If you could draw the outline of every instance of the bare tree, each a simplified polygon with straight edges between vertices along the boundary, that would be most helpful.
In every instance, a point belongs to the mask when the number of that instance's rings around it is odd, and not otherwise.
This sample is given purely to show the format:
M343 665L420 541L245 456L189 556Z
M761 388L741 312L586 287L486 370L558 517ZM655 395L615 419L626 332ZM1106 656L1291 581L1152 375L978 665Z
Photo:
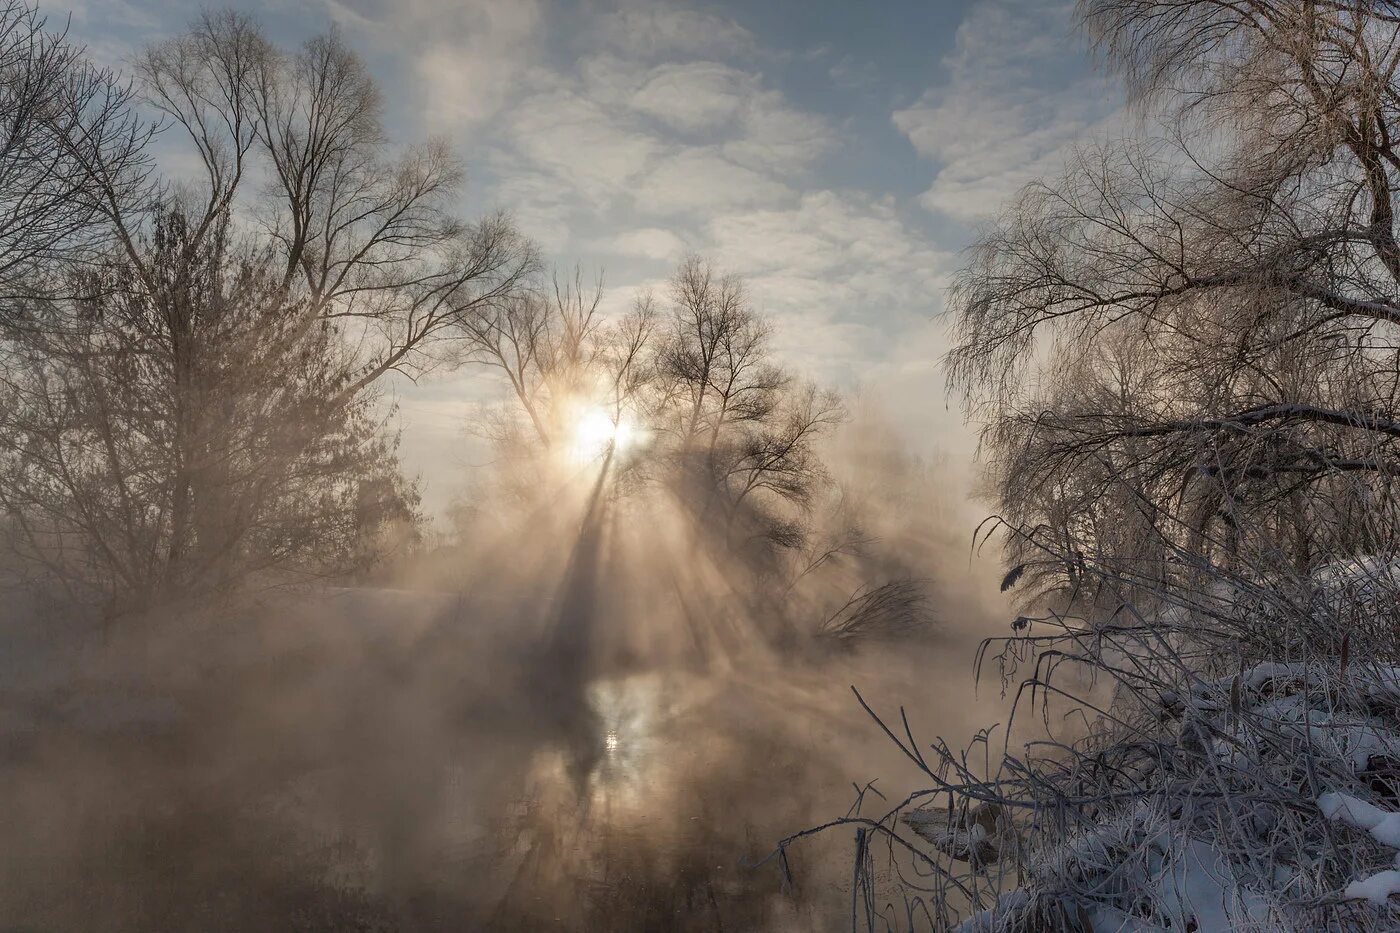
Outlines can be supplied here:
M335 320L358 329L364 347L355 379L342 390L347 398L392 370L414 376L432 368L436 358L429 352L453 322L514 295L536 268L536 252L502 213L465 225L450 214L451 200L461 182L461 169L446 147L433 142L398 152L388 145L382 126L378 91L361 63L336 32L313 39L294 55L274 49L251 20L232 12L205 15L184 35L151 48L137 62L144 97L187 137L205 171L204 204L194 224L193 248L224 210L244 205L279 250L283 287L307 304L307 320ZM270 169L274 181L269 196L247 190L254 167ZM132 221L115 209L112 219L131 254Z
M819 434L842 418L840 402L834 395L796 382L773 358L770 327L751 304L741 278L718 274L708 262L693 254L682 261L672 279L670 315L661 329L657 354L659 430L673 439L678 478L692 490L700 519L721 518L727 539L743 529L744 539L791 547L800 543L805 532L801 517L824 473L812 447Z
M768 348L772 329L755 314L740 278L720 275L702 258L692 255L683 260L671 281L671 316L660 354L660 369L676 399L678 418L674 429L682 445L712 453L726 427L763 421L774 412L789 378L772 362Z
M615 424L630 416L641 422L652 439L648 461L666 460L670 468L661 472L705 522L718 519L727 537L744 530L744 538L790 547L801 542L804 524L801 518L824 474L814 446L816 439L843 416L836 395L796 382L773 360L769 327L749 302L741 279L719 275L700 257L688 257L672 278L669 311L660 313L651 294L641 296L628 314L609 322L600 311L602 287L586 290L577 270L571 282L554 281L552 289L533 291L457 321L463 357L502 372L540 448L546 450L574 427L580 408L605 408Z
M133 90L113 73L91 65L61 31L51 30L35 8L24 0L6 0L0 4L0 142L0 310L0 323L14 314L13 299L41 293L59 283L63 263L88 256L105 239L104 202L125 210L140 202L151 168L143 150L154 128L135 112ZM100 171L105 184L93 185L93 171Z
M592 394L592 387L584 383L595 378L607 328L599 310L603 292L601 282L590 290L583 286L581 270L576 269L572 281L561 281L556 273L550 289L532 288L473 313L460 316L454 322L460 357L465 362L488 366L506 377L512 396L528 418L536 442L548 449L560 431L567 428L569 402Z
M1400 156L1394 148L1400 22L1383 6L1367 3L1236 4L1206 0L1170 4L1105 0L1080 5L1087 26L1157 120L1154 140L1084 148L1059 182L1032 184L977 246L952 294L960 337L950 359L952 378L990 423L988 448L1023 485L1078 484L1081 516L1108 503L1082 482L1087 474L1125 485L1142 520L1176 525L1172 540L1218 541L1224 550L1271 545L1279 562L1305 566L1319 559L1322 535L1360 549L1389 549L1396 545L1394 516L1338 528L1329 517L1354 513L1357 501L1391 502L1396 465L1400 266L1394 210ZM1047 392L1029 390L1020 368L1044 348L1062 375ZM1139 385L1126 394L1111 370L1131 359ZM1010 516L1031 523L1049 517L1031 512ZM1269 523L1244 521L1245 514L1273 516ZM1245 526L1256 530L1252 543L1238 537Z
M229 586L256 570L294 566L304 572L344 572L371 558L361 547L364 537L390 521L412 520L417 495L400 480L392 448L368 395L347 404L336 398L353 375L344 367L338 332L328 325L303 328L300 307L287 308L272 255L232 236L227 217L201 235L201 252L189 254L190 221L172 208L139 240L146 278L120 257L87 274L90 296L50 326L27 329L11 338L0 451L1 505L17 524L20 553L81 596L102 598L119 611ZM146 291L147 276L160 290Z
M981 735L964 751L916 740L907 718L891 723L864 706L928 782L882 815L834 821L857 829L856 887L866 893L866 924L877 926L869 834L926 868L904 894L935 928L952 927L972 903L961 929L1382 929L1395 925L1386 894L1367 897L1393 859L1329 824L1372 825L1395 809L1396 785L1375 779L1393 760L1368 750L1391 732L1397 655L1396 580L1397 294L1395 125L1400 18L1393 4L1342 0L1081 0L1081 16L1138 101L1147 139L1083 149L1061 179L1031 184L978 244L952 295L961 337L951 357L952 380L987 424L984 438L1010 534L1019 551L1004 587L1044 570L1066 584L1060 604L1015 618L1010 635L985 641L979 653L1016 692L1012 712L1034 708L1036 741Z
M648 407L656 401L647 397L653 394L658 376L656 362L652 355L659 319L653 296L648 292L639 296L627 314L611 324L603 335L597 360L602 374L601 390L614 422L619 421L627 411L638 408L644 417Z
M69 293L29 303L23 325L10 327L7 351L16 365L1 458L12 482L4 501L30 559L79 585L133 604L234 584L260 567L326 572L364 562L363 545L389 519L412 520L414 493L398 478L391 437L375 413L372 387L389 372L416 378L442 361L437 344L452 323L514 298L536 270L535 250L501 213L467 225L450 213L461 170L443 146L393 147L383 133L377 90L360 62L335 33L314 39L293 55L279 50L243 15L205 14L184 34L148 49L136 59L135 100L158 111L167 128L188 143L202 172L141 203L130 198L131 174L89 149L71 148L92 217L101 218L106 250L89 271L53 267Z

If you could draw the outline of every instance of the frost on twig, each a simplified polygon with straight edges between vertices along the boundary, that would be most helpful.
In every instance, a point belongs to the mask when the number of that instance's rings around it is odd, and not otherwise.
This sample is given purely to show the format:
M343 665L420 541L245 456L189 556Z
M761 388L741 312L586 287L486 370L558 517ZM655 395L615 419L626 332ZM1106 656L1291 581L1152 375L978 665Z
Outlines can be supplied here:
M1151 616L1123 607L1108 620L1057 615L1021 620L1012 637L989 642L980 657L995 659L1007 684L1020 683L1012 716L1033 710L1045 737L1016 749L980 739L988 761L972 765L968 753L916 742L908 717L878 723L931 782L898 809L898 821L879 823L896 852L920 851L920 877L899 876L910 918L929 904L936 928L968 933L1030 933L1038 930L1229 933L1237 931L1387 930L1400 918L1400 864L1377 844L1400 848L1400 673L1384 644L1325 641L1309 628L1331 624L1281 597L1268 616L1257 607L1271 592L1252 584L1187 593L1179 603L1158 602ZM1232 626L1279 625L1284 633L1270 655L1248 657ZM1056 723L1076 716L1071 734L1060 738ZM933 895L926 879L941 879ZM920 930L918 921L893 926ZM1351 835L1335 823L1365 831Z

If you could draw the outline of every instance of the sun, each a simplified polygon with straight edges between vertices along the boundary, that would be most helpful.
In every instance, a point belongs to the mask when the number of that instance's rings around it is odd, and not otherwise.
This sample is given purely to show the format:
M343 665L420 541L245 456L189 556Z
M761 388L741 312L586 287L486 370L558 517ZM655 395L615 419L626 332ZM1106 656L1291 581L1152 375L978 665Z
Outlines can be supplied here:
M570 432L569 457L574 463L588 463L611 452L616 454L624 452L637 444L641 434L625 414L615 418L600 406L589 406L580 411Z

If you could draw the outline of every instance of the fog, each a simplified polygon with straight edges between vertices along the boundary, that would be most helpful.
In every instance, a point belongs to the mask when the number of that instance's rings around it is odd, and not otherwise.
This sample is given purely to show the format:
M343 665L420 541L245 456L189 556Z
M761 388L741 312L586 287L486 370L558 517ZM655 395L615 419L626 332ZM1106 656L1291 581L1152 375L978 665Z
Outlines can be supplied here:
M504 207L468 216L466 159L446 140L407 135L348 32L330 28L294 44L244 11L215 9L141 39L118 69L97 63L31 0L0 0L0 113L11 115L0 160L0 646L0 927L27 930L817 929L845 925L857 855L839 830L785 848L785 841L873 799L904 794L917 777L865 710L911 710L922 734L960 744L995 717L1002 698L975 699L973 645L1006 618L991 565L970 546L977 517L966 471L929 457L929 437L863 396L828 386L829 362L784 354L780 312L740 273L699 252L670 257L667 277L608 298L598 272L546 251ZM424 479L440 490L450 470L414 477L393 386L456 377L499 404L467 407L458 450L489 453L460 499L425 515ZM930 374L933 354L914 347L903 362ZM930 408L909 388L894 394L905 410Z
M919 777L858 704L852 686L879 712L906 707L922 738L962 743L997 720L1002 702L995 682L974 691L973 660L976 641L1005 624L993 566L972 552L968 497L936 482L938 468L908 455L895 427L864 410L825 451L885 571L916 570L931 600L928 622L917 629L837 642L811 635L829 592L786 585L758 595L722 564L656 491L619 493L612 455L570 468L548 497L478 524L477 537L423 556L377 587L303 582L264 587L221 605L184 605L116 628L78 619L66 605L35 591L7 605L0 815L9 844L0 871L0 904L11 928L52 930L435 929L843 929L849 922L852 852L849 830L823 834L789 849L790 881L770 856L781 838L845 814L868 781L892 801L918 786Z

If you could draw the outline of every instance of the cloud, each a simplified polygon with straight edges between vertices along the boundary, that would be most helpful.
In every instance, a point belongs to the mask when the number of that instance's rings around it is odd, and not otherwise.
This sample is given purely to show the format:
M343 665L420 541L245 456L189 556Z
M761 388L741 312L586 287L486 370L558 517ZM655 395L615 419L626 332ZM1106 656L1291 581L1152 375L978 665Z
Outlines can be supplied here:
M856 58L846 53L828 69L828 75L836 86L850 90L867 91L877 88L880 80L880 71L875 62Z
M836 135L824 117L795 109L780 92L764 87L761 75L713 61L681 61L652 65L606 51L581 57L570 71L540 72L533 82L535 90L514 104L506 118L506 144L496 161L506 185L520 175L534 176L527 194L547 194L551 177L560 191L557 198L591 210L595 224L600 216L630 212L647 224L654 217L707 216L730 209L769 206L796 196L791 184L804 180L808 167L834 144Z
M668 262L677 262L689 249L687 243L672 231L654 227L645 227L625 231L609 238L599 245L604 251L626 256L633 256Z
M579 66L589 98L601 104L627 109L661 123L661 131L672 131L675 142L688 145L723 144L727 157L754 169L787 171L807 166L834 147L836 134L825 116L795 108L781 92L765 87L761 74L710 61L673 62L650 67L607 54L582 59Z
M508 209L522 232L536 242L547 254L560 255L570 248L574 233L572 223L581 201L580 194L566 181L551 172L526 170L512 162L510 171L497 171L499 178L492 190L494 203ZM496 161L511 160L512 154L496 153Z
M716 260L726 269L746 276L764 307L778 319L780 342L804 365L827 372L851 370L886 353L905 329L919 326L936 312L951 254L933 246L901 218L894 201L857 192L818 190L802 194L791 207L728 212L712 219L706 228Z
M162 8L134 0L71 0L60 7L41 4L39 9L49 29L71 28L70 37L81 45L88 59L100 67L121 71L133 53L148 42L159 41L171 32L182 28L196 15L193 11ZM63 14L65 7L71 22L65 25Z
M939 166L933 184L920 198L925 208L960 219L977 219L995 212L1006 198L1032 179L1057 172L1069 147L1077 140L1101 135L1121 117L1121 100L1110 81L1087 72L1078 42L1071 36L1072 10L1068 4L1047 4L1023 0L984 0L972 9L957 31L954 50L943 61L949 78L926 92L916 104L893 114L894 125L909 138L919 153Z
M513 205L526 231L547 237L547 250L566 256L584 249L635 260L632 278L612 283L626 292L639 273L655 276L690 249L697 249L749 280L756 300L775 321L781 348L795 364L840 379L888 352L893 334L918 326L934 312L948 256L905 221L893 200L853 190L828 190L820 184L820 159L840 144L840 133L826 116L798 107L756 71L733 61L753 40L706 14L666 7L628 7L609 17L577 59L531 81L533 89L512 106L495 165L501 202ZM732 60L716 59L724 46Z
M567 82L560 82L561 87L526 98L512 111L506 134L517 156L526 160L526 164L550 173L573 188L582 199L596 204L624 193L664 145L656 137L632 126L627 116L567 89Z
M739 55L752 51L755 46L754 35L732 20L707 12L644 0L601 17L596 34L602 42L628 55L649 59L667 56L728 56Z
M837 142L836 134L823 116L792 108L778 91L757 92L747 102L743 119L743 134L725 144L726 155L748 166L778 171L790 171L807 167L831 149Z
M923 265L946 256L904 224L892 199L875 197L858 192L815 190L803 194L792 208L729 213L717 218L712 231L731 253L734 262L756 272L784 268L810 273L831 273L840 269L863 268L908 267L911 262ZM905 275L881 287L882 293L899 286Z
M676 150L657 165L635 190L636 208L644 215L668 215L691 212L709 213L730 208L770 204L782 200L791 191L780 179L735 163L715 149L685 147Z
M449 132L480 123L500 112L515 94L538 54L537 43L545 23L543 0L323 0L333 20L345 28L359 33L359 39L389 50L412 49L412 74L417 86L413 99L422 102L422 121L434 132Z
M631 105L634 109L660 120L668 126L681 132L693 134L724 127L736 118L748 99L754 97L756 80L754 76L718 63L704 61L663 65L650 72L644 83L632 96Z

